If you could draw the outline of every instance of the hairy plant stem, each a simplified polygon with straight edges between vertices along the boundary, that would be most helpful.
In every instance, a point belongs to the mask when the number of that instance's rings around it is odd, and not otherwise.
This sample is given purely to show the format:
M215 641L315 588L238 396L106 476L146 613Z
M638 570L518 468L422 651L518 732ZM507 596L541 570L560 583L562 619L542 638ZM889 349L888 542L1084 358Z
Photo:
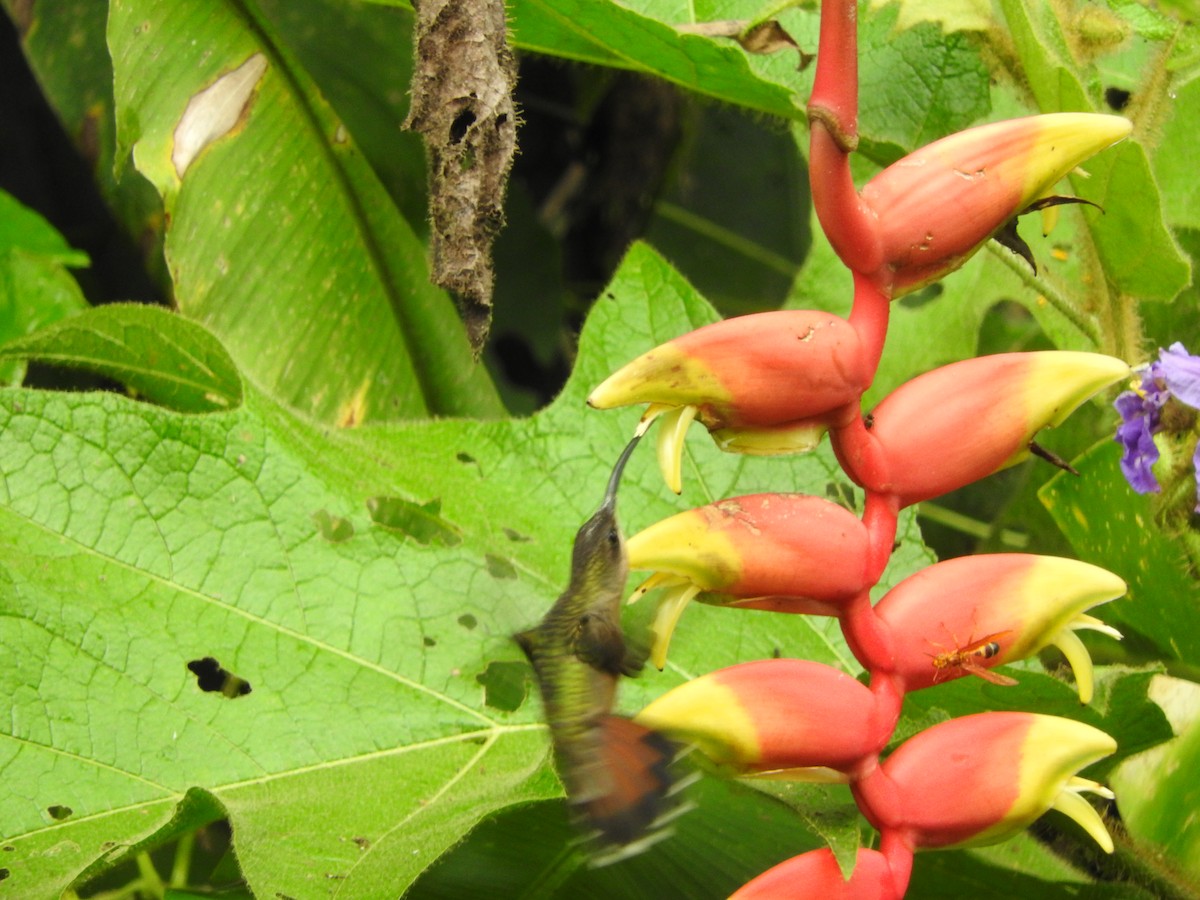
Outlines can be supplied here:
M990 241L987 246L989 251L1003 264L1015 273L1024 284L1032 289L1092 342L1093 346L1101 349L1105 344L1102 331L1095 321L1081 312L1069 298L1052 287L1047 282L1031 272L1027 263L1008 250Z

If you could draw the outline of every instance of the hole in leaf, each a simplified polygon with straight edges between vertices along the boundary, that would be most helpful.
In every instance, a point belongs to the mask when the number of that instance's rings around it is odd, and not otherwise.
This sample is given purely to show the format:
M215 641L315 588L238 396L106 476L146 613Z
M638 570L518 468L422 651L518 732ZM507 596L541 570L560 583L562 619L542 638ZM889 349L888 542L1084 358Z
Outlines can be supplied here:
M354 536L354 527L348 519L333 515L326 510L322 509L314 513L312 518L323 538L332 543L341 543Z
M459 451L456 455L456 459L463 464L474 464L478 462L473 456L468 453Z
M460 616L457 620L460 625L469 630L473 630L478 624L476 617L471 614L467 613Z
M69 806L61 805L51 805L46 810L49 816L57 821L61 821L67 819L73 814L73 810Z
M1111 86L1105 89L1104 96L1106 104L1115 112L1121 112L1126 108L1131 99L1131 92L1127 90L1113 86Z
M125 385L116 379L85 370L40 361L33 359L28 364L22 386L35 389L80 392L105 392L123 394L127 393Z
M207 692L218 692L229 698L235 698L251 693L252 687L250 683L223 668L215 658L208 657L187 662L187 668L197 676L197 683L201 690Z
M373 497L367 500L367 508L374 522L383 527L403 533L425 546L435 541L446 546L456 546L462 539L459 529L441 517L441 500L436 498L420 505L397 497Z
M511 528L506 527L502 530L508 539L515 542L527 542L531 540L529 537Z
M453 121L450 127L449 138L451 144L457 144L461 142L470 127L476 120L476 115L470 107L463 109Z
M7 879L11 875L10 871L6 868L0 868L0 881Z
M489 573L495 578L500 579L517 579L517 574L516 569L508 559L491 554L486 554L485 558Z
M494 661L489 663L485 671L476 676L476 681L485 687L484 701L487 706L507 712L515 711L523 704L528 694L528 683L530 668L527 663L513 661Z
M429 636L425 636L423 639L423 645L426 647L431 647L436 646L437 640Z

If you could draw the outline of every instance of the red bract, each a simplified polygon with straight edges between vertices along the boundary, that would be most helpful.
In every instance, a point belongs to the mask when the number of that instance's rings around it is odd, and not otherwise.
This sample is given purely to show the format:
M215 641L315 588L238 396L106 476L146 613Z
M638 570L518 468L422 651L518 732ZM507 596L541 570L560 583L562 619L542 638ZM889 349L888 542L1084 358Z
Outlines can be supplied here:
M635 718L640 724L696 747L715 762L740 774L780 773L797 780L843 781L882 749L895 726L894 718L879 710L871 692L854 678L836 669L813 662L793 659L773 659L746 663L718 670L680 685L651 703Z
M679 514L659 522L630 537L627 543L630 568L656 571L631 600L659 587L666 589L660 601L652 661L661 668L674 626L685 605L701 591L710 592L707 601L729 606L836 615L853 599L864 595L872 582L868 573L868 537L862 522L850 512L824 499L798 494L759 494L728 499Z
M847 474L868 490L895 498L901 507L944 494L1028 458L1033 437L1044 427L1055 425L1097 391L1128 376L1129 366L1121 360L1098 354L1061 351L999 354L961 361L931 371L902 385L880 403L866 423L855 421L831 434L835 450Z
M847 321L828 313L812 311L777 311L734 318L697 329L645 353L610 376L587 399L591 406L602 409L641 403L650 404L647 419L666 413L659 432L660 462L669 485L679 493L679 460L688 423L696 417L712 434L719 447L727 451L765 455L812 450L830 425L842 424L858 415L858 400L874 374L865 361L858 335Z
M861 811L881 833L896 835L915 849L995 843L1023 829L1052 807L1072 816L1109 853L1114 845L1096 811L1079 796L1080 790L1112 795L1100 785L1074 776L1078 770L1116 751L1116 742L1101 731L1077 721L1028 713L986 712L940 723L910 738L879 767L853 786Z
M1081 700L1088 703L1092 692L1091 662L1074 629L1098 630L1119 638L1119 633L1085 613L1087 609L1124 595L1126 584L1110 572L1076 560L1026 554L994 554L948 560L922 570L894 587L874 609L893 639L889 670L901 678L907 691L922 688L947 680L973 674L990 681L1000 677L990 672L991 667L1029 657L1049 644L1059 645L1074 667Z
M976 127L941 139L899 160L868 182L861 192L863 205L875 216L881 264L888 270L893 298L937 280L960 266L1001 227L1041 196L1078 164L1129 134L1131 122L1115 116L1080 113L1062 113L1028 117Z
M805 853L774 866L735 892L729 900L897 900L903 896L906 884L898 884L884 856L876 850L858 849L855 867L849 880L844 878L832 853L827 847Z

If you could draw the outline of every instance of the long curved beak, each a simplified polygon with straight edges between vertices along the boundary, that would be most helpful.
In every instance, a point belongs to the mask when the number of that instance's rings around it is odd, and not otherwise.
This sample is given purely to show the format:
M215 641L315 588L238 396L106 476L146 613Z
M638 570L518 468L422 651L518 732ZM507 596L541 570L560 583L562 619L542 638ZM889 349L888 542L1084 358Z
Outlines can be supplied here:
M631 456L633 451L640 439L641 435L635 435L620 455L615 465L609 480L603 502L602 508L615 509L617 492L622 474L626 464Z

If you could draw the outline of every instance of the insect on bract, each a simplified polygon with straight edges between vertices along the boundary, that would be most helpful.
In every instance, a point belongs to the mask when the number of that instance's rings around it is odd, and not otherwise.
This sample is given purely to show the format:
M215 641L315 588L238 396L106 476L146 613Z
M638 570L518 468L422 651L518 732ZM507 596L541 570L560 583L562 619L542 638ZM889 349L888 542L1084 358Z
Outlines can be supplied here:
M995 658L1002 650L999 641L1011 635L1011 629L990 634L978 640L970 639L966 645L938 654L927 654L931 659L935 670L934 683L963 673L975 675L993 684L1004 686L1012 686L1018 683L1016 679L991 671L982 661Z

